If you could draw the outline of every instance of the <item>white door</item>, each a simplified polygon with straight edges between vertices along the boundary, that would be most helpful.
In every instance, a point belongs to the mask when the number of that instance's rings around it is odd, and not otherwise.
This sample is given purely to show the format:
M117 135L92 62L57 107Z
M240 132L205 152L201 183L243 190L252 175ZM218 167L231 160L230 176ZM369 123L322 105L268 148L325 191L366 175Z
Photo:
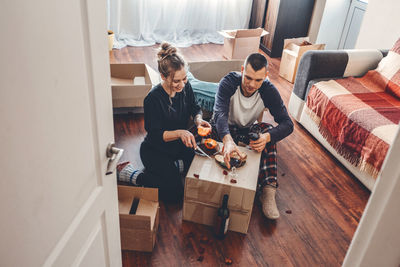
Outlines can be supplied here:
M5 0L0 3L0 23L1 27L0 50L0 209L0 266L121 266L121 257L117 205L117 195L115 175L105 175L107 162L106 153L107 144L113 141L113 127L106 30L106 1L92 0L69 1L51 0Z

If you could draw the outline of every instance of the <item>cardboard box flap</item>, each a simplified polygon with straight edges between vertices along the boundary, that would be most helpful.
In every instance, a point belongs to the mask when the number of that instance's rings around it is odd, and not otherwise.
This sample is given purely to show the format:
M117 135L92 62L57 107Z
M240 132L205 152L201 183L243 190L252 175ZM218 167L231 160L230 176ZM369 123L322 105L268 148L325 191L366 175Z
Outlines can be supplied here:
M255 29L244 29L232 30L218 31L223 37L231 39L237 38L256 37L261 37L266 35L270 33L261 28L257 28Z
M284 50L288 51L289 53L291 52L297 55L300 49L300 46L294 43L289 43Z
M253 37L260 37L265 35L269 33L265 31L261 28L257 28L255 29L245 29L237 30L236 37L236 38Z
M123 195L118 197L119 214L124 214L128 215L130 211L134 197L133 195L125 194Z
M122 64L110 64L110 67L111 77L127 79L132 79L133 81L134 76L145 76L146 72L145 64L141 63L126 63Z
M218 31L218 33L222 35L225 38L234 39L236 36L237 30L227 30L223 31Z
M260 36L261 37L265 36L269 34L269 32L268 32L264 30L263 30Z
M152 86L156 85L161 82L161 78L158 72L157 72L152 68L146 64L146 67L149 79L150 84L154 85Z
M228 60L226 61L208 61L188 62L189 70L193 75L197 79L203 81L210 82L219 83L221 79L228 73L232 71L240 71L243 64L243 60Z
M157 212L158 206L158 202L146 200L147 199L140 199L136 213L136 215L141 216L146 216L150 217L151 227L150 229L153 229Z
M136 198L149 200L150 201L154 201L158 202L158 189L156 188L146 188L142 187L126 186L118 186L118 197L119 201L128 197L126 196L132 196L132 198L136 197Z
M301 46L300 46L304 41L309 42L309 37L302 37L298 38L284 39L284 49L293 50L291 51L308 50L317 50L324 49L325 45L326 44L312 44Z
M293 38L285 39L284 42L284 49L286 49L289 44L293 43L297 45L299 45L305 41L309 42L309 37L300 37L298 38Z

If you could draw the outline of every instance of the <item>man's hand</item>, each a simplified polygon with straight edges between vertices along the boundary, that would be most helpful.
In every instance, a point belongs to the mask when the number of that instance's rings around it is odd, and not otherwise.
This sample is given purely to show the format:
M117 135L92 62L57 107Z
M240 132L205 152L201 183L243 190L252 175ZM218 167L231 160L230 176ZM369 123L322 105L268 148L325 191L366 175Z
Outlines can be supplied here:
M197 146L195 139L193 135L193 134L186 130L176 130L177 134L185 146L186 146L190 148L194 148L194 150Z
M271 141L271 138L269 133L268 132L266 133L260 134L260 138L259 139L254 141L252 140L250 140L250 144L249 144L251 149L257 152L261 152L265 147L266 144Z
M234 142L230 134L227 134L223 139L223 147L222 152L224 157L224 161L228 169L232 168L231 167L230 164L230 157L232 153L236 151L240 157L241 154L238 148Z

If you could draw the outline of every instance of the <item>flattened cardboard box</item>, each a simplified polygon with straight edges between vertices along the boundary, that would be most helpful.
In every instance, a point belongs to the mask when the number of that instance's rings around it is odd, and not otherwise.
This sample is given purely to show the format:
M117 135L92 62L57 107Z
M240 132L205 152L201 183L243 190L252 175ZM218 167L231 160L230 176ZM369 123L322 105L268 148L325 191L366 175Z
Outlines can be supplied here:
M121 246L122 250L130 250L151 252L153 249L156 241L156 237L159 223L158 189L153 188L149 188L126 186L118 186L119 214L120 220L121 242ZM135 214L129 214L133 203L134 199L139 199L139 200Z
M270 33L260 28L256 29L244 29L232 30L218 31L224 38L224 47L223 56L228 59L245 59L249 54L259 52L260 38Z
M248 226L250 221L255 194L257 185L258 173L261 154L241 147L240 149L247 154L247 160L245 165L237 169L237 184L230 183L231 177L223 174L223 169L213 160L196 155L192 163L185 180L185 187L183 213L183 219L185 220L212 226L216 217L217 209L221 206L223 195L229 194L228 206L230 213L230 217L229 230L247 234ZM195 174L199 175L199 178L194 177Z
M143 101L152 87L160 82L159 74L148 65L143 63L129 63L125 64L110 64L112 95L113 108L142 107L143 107Z
M303 37L299 38L285 39L284 42L284 49L282 54L279 72L279 75L287 80L292 83L294 83L297 71L298 65L302 56L306 51L311 50L322 50L325 48L325 44L319 44L301 45L304 41L309 42L309 37Z

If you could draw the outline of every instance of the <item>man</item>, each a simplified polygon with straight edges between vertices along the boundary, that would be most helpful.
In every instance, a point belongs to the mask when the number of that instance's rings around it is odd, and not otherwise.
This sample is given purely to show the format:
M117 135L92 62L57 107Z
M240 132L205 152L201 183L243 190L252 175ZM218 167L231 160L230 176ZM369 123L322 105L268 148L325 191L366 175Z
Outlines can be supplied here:
M241 69L241 73L236 72L232 72L225 76L221 81L216 95L213 116L211 121L214 129L216 129L219 139L223 141L224 147L223 153L225 163L230 169L230 157L233 151L238 151L237 143L241 142L249 145L251 149L262 153L259 172L259 179L258 184L261 191L260 200L262 204L262 209L265 216L270 219L275 219L279 218L279 212L276 205L275 196L278 185L277 180L276 147L276 143L292 133L293 129L293 123L289 116L278 91L274 85L267 79L267 66L268 62L264 56L258 53L253 53L246 58L244 65ZM278 125L274 127L270 124L258 122L258 124L254 124L261 113L267 107ZM257 134L252 134L252 138L259 138L256 140L249 139L249 132Z

